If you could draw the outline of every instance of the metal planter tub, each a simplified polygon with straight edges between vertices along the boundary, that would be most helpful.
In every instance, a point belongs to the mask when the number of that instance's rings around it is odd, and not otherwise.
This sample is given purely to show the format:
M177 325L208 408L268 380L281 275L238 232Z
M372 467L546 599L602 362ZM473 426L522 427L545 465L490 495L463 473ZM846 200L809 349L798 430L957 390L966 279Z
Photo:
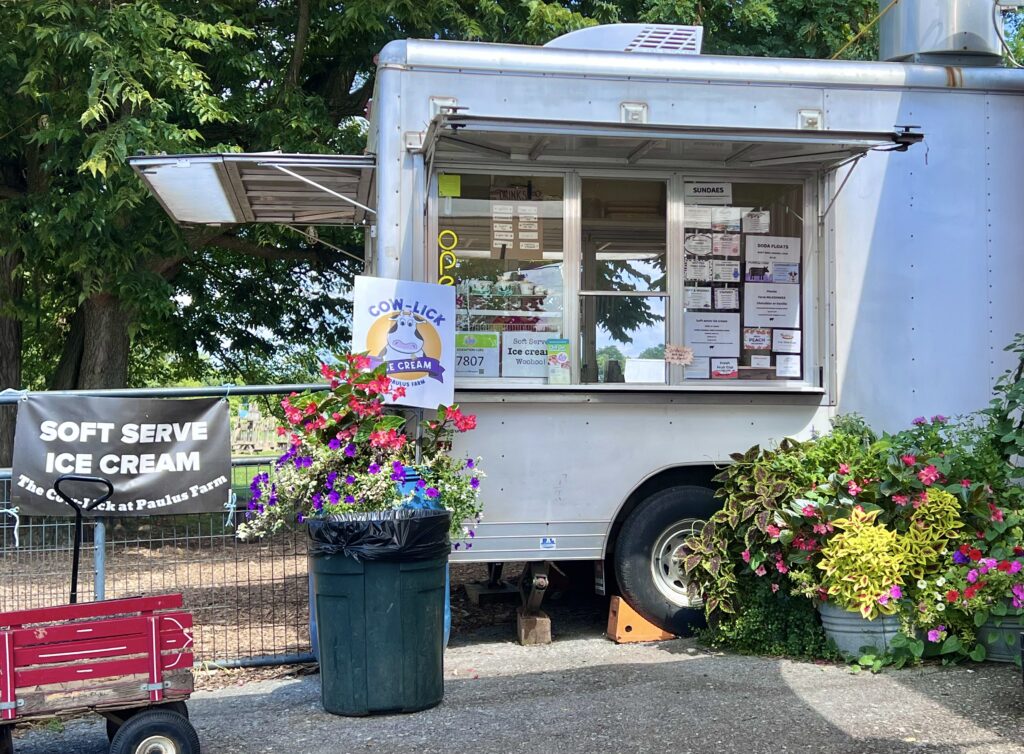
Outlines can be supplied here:
M862 648L870 647L879 652L888 652L891 641L900 631L899 619L894 616L883 616L870 620L864 618L857 612L848 611L828 603L821 603L818 609L827 638L832 640L841 652L856 656L862 654Z

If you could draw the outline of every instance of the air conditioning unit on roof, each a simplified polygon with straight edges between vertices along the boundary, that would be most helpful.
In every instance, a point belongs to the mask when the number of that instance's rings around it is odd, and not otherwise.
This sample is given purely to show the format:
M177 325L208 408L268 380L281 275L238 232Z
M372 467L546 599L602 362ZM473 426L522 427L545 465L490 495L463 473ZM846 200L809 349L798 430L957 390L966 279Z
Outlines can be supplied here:
M670 54L700 54L704 27L660 24L611 24L589 27L568 33L548 42L545 47L565 49Z

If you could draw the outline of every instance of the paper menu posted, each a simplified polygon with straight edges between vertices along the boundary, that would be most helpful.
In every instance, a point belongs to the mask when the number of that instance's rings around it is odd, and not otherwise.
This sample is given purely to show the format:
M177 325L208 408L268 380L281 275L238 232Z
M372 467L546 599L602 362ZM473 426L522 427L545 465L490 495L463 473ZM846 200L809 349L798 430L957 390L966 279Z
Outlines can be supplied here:
M687 253L699 256L707 256L711 254L713 247L712 238L710 234L686 234L684 241L684 248Z
M711 309L712 303L712 287L687 287L685 293L685 307L688 309Z
M746 241L746 263L751 264L780 263L799 263L801 259L801 239L793 237L755 236L747 236Z
M801 374L801 357L798 355L781 354L776 356L776 377L800 378Z
M711 230L712 225L712 207L708 206L686 204L684 207L684 225L686 228Z
M690 256L685 257L685 267L684 276L686 280L706 282L712 280L712 260Z
M691 348L696 356L721 357L738 357L740 349L739 336L739 323L740 315L736 313L687 313L684 320L686 345Z
M712 230L719 232L738 233L741 231L742 208L736 207L714 207L712 210Z
M768 282L794 284L798 284L800 275L800 263L764 262L756 262L746 264L746 274L745 281L750 282Z
M799 354L801 351L801 330L791 330L777 329L773 331L772 344L772 351L779 353L792 353Z
M740 241L741 237L739 234L723 233L714 233L712 239L713 254L720 256L740 257Z
M548 340L559 337L559 333L503 332L501 340L501 377L548 377Z
M800 286L781 284L747 283L743 290L744 325L752 327L763 327L797 329L800 325Z
M742 229L744 233L757 233L755 234L768 233L770 230L770 211L752 211L744 214L742 218Z
M710 379L710 357L694 357L690 365L684 367L684 379Z
M718 288L714 290L714 308L717 310L734 310L739 309L739 290L735 288Z
M711 280L715 282L735 283L740 281L740 262L728 260L713 260L711 263Z
M750 351L763 351L767 352L771 349L772 343L772 330L768 328L753 328L745 327L743 330L743 349Z
M493 332L457 332L456 337L455 374L459 376L490 377L497 377L499 372L499 333Z
M752 355L750 358L750 366L753 368L765 368L763 369L771 368L771 355Z
M738 363L736 358L711 358L711 379L734 379L738 378Z

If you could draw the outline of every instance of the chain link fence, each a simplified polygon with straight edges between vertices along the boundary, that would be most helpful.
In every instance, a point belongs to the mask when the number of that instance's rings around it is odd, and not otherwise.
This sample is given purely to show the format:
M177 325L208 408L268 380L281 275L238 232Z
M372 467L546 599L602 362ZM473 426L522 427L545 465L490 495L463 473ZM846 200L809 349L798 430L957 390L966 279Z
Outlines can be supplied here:
M212 666L232 667L281 664L312 660L309 625L308 581L305 538L301 532L291 532L261 541L243 542L235 537L235 526L243 520L252 477L270 468L269 458L247 458L233 460L233 488L237 496L237 509L218 513L154 516L145 518L85 517L78 599L91 601L97 594L97 569L103 573L101 595L107 599L182 591L186 608L195 614L196 660ZM68 601L74 530L74 517L17 517L9 511L11 478L0 478L0 612L63 604Z

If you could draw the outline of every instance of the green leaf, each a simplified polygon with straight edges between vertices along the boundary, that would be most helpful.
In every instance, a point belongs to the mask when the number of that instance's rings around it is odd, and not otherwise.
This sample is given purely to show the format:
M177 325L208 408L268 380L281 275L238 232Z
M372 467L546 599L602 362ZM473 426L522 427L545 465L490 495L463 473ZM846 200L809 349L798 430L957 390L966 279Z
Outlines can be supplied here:
M976 662L980 662L984 661L987 655L987 651L984 645L978 644L970 651L969 655L970 659Z
M961 640L958 635L953 634L948 636L943 642L939 649L940 654L947 654L959 652L964 648Z

